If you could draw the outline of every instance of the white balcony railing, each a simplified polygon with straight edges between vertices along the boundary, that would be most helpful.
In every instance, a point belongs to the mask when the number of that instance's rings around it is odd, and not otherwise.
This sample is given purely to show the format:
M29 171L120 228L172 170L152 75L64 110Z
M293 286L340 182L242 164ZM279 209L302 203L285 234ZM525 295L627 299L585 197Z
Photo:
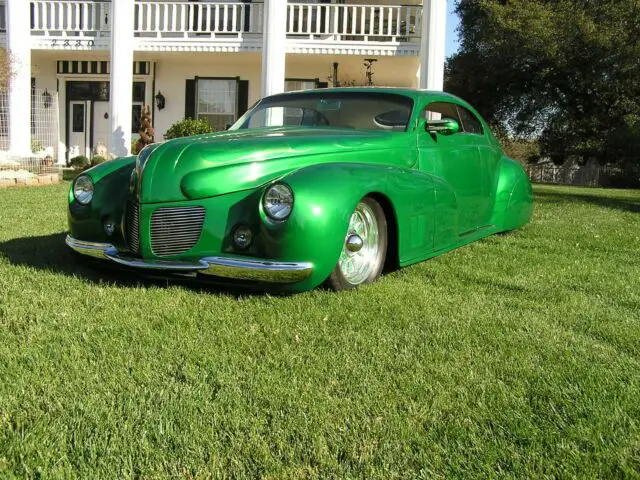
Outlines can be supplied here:
M288 6L287 25L287 34L291 36L307 38L311 40L320 39L331 41L347 40L365 42L403 42L418 41L421 7L413 5L359 5L337 4L314 4L289 2Z
M214 38L219 35L226 37L241 37L246 33L260 33L262 28L263 3L253 3L249 4L225 2L205 3L138 1L135 5L134 33L139 36L174 37L199 37L208 36Z
M398 48L410 51L416 50L419 43L422 7L418 5L378 5L307 3L293 0L287 4L286 35L291 45L341 45L376 45L389 49ZM137 39L134 48L146 49L150 44L157 50L176 43L203 46L228 45L232 42L239 46L250 37L252 45L259 45L265 4L258 2L249 3L226 1L201 3L180 1L135 0L134 34ZM35 48L108 48L108 37L112 24L111 2L84 0L31 0L31 31ZM0 32L6 27L5 0L0 0Z
M109 31L111 7L111 3L73 0L39 0L31 2L31 26L32 34L51 37L97 37Z

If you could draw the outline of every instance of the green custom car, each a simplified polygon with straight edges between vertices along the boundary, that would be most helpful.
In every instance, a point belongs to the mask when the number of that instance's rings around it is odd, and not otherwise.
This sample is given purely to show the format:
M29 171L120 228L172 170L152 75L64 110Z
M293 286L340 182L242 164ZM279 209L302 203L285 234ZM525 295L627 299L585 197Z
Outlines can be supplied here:
M336 290L350 289L376 280L384 269L411 265L487 236L521 227L531 219L533 190L521 164L506 157L486 123L467 102L445 93L391 88L335 88L275 95L260 100L227 131L173 140L149 146L134 156L103 163L78 176L69 190L69 235L65 242L76 252L146 273L188 277L262 289L297 292L325 284Z

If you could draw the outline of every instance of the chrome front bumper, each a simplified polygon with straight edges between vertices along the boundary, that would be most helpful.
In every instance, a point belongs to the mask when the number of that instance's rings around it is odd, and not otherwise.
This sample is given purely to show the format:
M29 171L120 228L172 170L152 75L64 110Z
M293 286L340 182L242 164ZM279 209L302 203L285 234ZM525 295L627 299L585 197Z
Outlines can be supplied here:
M127 267L178 274L200 274L226 278L271 283L296 283L309 277L313 271L312 263L302 262L279 262L241 257L205 257L198 260L188 261L179 261L155 259L143 259L130 256L118 251L116 247L110 244L82 241L67 235L65 242L72 249L81 254L104 260L108 260Z

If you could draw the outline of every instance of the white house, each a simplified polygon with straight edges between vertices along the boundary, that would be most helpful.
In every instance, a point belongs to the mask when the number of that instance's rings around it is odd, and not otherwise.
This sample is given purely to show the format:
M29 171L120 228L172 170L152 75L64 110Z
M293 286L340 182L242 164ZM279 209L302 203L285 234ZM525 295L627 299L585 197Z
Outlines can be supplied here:
M9 91L9 150L17 154L30 151L30 103L32 88L59 93L59 129L58 162L65 162L70 150L90 155L97 143L103 143L119 156L128 153L143 103L151 106L157 140L173 122L186 117L205 118L218 129L236 118L262 96L292 89L319 88L336 84L367 84L365 59L372 59L373 84L442 89L445 53L446 0L343 0L210 0L4 0L0 0L0 44L11 51L16 72Z

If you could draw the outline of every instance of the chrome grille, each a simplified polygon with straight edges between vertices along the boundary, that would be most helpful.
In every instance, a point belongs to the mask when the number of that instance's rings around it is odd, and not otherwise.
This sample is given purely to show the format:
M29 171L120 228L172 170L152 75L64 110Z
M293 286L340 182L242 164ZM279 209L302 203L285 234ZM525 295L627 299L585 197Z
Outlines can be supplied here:
M130 250L135 254L140 254L140 239L139 232L140 228L139 213L139 207L136 203L129 201L126 207L125 232L126 240Z
M151 218L151 246L154 253L159 256L169 256L183 253L194 247L199 240L204 223L205 211L204 207L163 207L154 211Z

